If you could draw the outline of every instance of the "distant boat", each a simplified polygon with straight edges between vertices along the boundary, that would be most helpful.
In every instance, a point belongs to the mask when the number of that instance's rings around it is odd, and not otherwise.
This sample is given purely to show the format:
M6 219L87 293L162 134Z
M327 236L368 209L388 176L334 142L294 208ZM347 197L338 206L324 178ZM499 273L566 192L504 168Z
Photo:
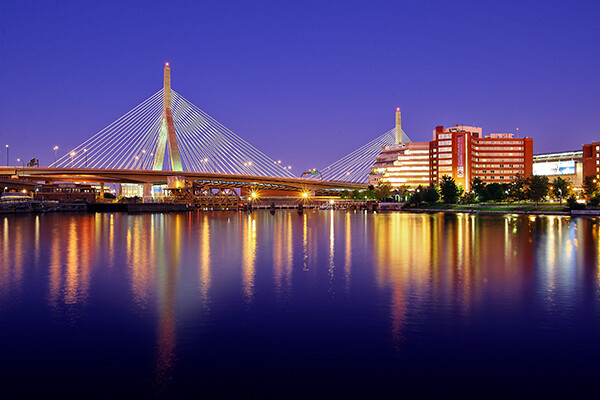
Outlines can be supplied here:
M26 193L20 192L2 192L0 199L1 202L25 202L32 201L33 199L34 198Z

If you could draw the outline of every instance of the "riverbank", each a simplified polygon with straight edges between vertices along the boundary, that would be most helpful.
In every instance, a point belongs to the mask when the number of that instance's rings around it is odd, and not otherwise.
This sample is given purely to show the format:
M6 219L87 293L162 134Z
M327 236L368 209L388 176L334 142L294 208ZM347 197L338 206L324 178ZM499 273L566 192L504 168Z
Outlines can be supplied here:
M548 203L541 203L537 205L530 203L498 204L493 204L449 205L440 203L436 203L431 205L423 204L413 207L404 207L404 203L380 203L377 211L395 211L425 213L439 212L450 213L472 213L495 214L508 214L543 215L589 215L591 216L600 215L600 209L596 208L580 210L572 210L564 204Z
M37 201L32 200L28 201L20 201L0 202L0 214L27 213L61 212L75 212L79 211L83 212L87 211L86 204L84 203L61 203L53 201Z

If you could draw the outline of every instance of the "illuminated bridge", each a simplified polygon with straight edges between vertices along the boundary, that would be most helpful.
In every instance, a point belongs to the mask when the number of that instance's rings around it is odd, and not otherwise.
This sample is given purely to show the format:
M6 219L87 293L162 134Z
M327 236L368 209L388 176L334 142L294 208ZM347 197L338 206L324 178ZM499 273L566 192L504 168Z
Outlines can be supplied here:
M350 179L317 179L295 177L289 168L270 158L243 139L219 123L171 88L170 68L168 62L164 69L164 87L121 117L57 160L49 168L38 168L0 167L0 176L18 176L25 179L53 182L144 183L146 193L150 194L152 184L165 184L194 190L197 194L215 188L234 188L269 189L270 194L291 195L290 191L327 194L336 193L330 191L365 189L364 182ZM354 178L354 173L348 178Z

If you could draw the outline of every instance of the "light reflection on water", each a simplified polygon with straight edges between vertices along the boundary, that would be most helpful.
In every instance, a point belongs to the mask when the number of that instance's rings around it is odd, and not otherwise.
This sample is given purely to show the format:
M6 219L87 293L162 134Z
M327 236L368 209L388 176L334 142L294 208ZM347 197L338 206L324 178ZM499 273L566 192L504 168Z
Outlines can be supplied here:
M20 310L32 324L57 324L65 329L85 329L88 324L114 314L114 322L134 331L133 340L153 342L150 348L140 344L136 355L113 354L130 362L150 352L154 355L152 379L140 372L139 386L150 379L158 389L167 391L175 376L181 381L203 362L221 366L220 351L244 366L251 354L265 352L285 367L273 345L281 346L283 352L305 362L323 349L328 335L353 329L345 346L345 362L358 371L365 360L376 361L394 354L398 358L386 359L387 367L404 368L401 360L412 359L411 347L423 348L431 343L415 337L443 332L447 335L479 334L493 326L506 334L559 336L566 325L571 337L599 332L600 278L598 220L593 218L499 216L389 213L377 214L325 211L293 212L279 211L274 215L264 212L196 212L180 214L113 214L2 216L0 234L0 316L8 327ZM282 336L275 335L273 343L245 343L248 335L264 336L276 326L299 327L319 323L321 328L305 328L302 338L310 345L297 350ZM227 353L227 341L244 343L246 353ZM14 347L23 346L16 331L9 328L5 335ZM371 355L363 355L362 345L375 347ZM267 364L262 370L278 370L280 366ZM327 354L325 365L337 365ZM361 343L363 336L378 343ZM492 358L501 356L488 349Z

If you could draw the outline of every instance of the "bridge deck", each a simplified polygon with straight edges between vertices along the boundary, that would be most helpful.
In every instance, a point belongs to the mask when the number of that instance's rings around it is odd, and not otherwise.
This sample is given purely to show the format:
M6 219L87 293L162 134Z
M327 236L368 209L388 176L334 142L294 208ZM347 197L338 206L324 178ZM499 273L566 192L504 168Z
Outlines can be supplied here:
M39 181L70 182L136 183L167 184L167 177L176 176L182 176L190 180L201 181L209 183L236 184L243 186L253 185L258 186L267 186L286 189L317 190L333 190L337 189L362 190L366 188L366 184L353 183L336 181L326 181L304 178L292 178L231 174L221 173L165 171L126 169L59 168L43 167L0 167L0 177L18 176L23 179L27 179Z

